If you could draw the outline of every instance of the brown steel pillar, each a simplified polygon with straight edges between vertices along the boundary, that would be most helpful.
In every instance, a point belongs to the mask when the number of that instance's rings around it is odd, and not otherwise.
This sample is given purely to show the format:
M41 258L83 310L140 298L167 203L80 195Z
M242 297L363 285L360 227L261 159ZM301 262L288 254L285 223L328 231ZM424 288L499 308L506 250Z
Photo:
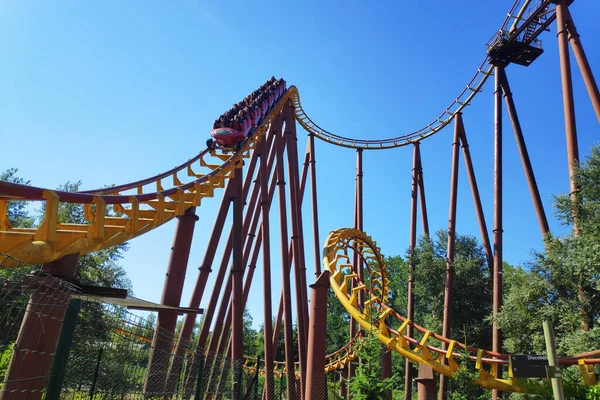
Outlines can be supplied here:
M575 234L579 233L578 213L576 205L576 195L578 188L574 177L575 168L578 164L579 156L574 103L570 59L568 44L567 20L568 6L566 0L556 0L556 9L560 63L564 112L566 133L566 139L570 185L570 192L573 205L574 227Z
M319 277L314 284L310 286L311 290L309 333L308 342L308 354L306 394L304 399L327 400L327 380L325 372L326 340L327 305L329 284L329 271L324 271Z
M418 396L418 400L430 400L435 398L436 389L436 385L434 377L433 370L429 365L424 364L420 364L418 376L415 380L417 383Z
M314 134L309 134L310 158L310 165L311 187L312 208L313 226L313 242L315 258L315 276L317 277L321 274L321 269L320 248L321 244L319 238L318 210L317 195L316 168L316 160L315 151Z
M198 219L195 213L195 207L190 207L178 218L174 240L168 265L161 300L161 304L174 307L179 307L187 268L195 224ZM163 311L158 311L157 323L154 333L145 384L144 392L150 394L155 393L159 395L165 392L166 379L171 356L171 352L178 314L174 311Z
M384 379L390 378L393 374L392 365L392 351L388 349L385 345L382 345L381 364L381 378ZM385 396L385 400L392 400L392 394L391 389Z
M277 154L277 166L276 170L277 176L280 224L281 253L282 261L283 304L284 322L285 359L286 371L287 391L287 396L290 400L296 397L295 386L293 383L295 381L294 360L292 316L291 291L291 286L289 274L288 230L287 223L284 165L284 141L280 134L276 139L278 151Z
M414 295L415 263L413 258L416 245L416 230L417 208L417 195L418 185L417 162L417 156L419 151L418 144L415 143L413 151L412 185L411 194L410 228L409 237L409 273L408 277L407 312L407 318L414 322ZM411 389L413 375L412 364L407 358L405 361L405 400L410 400L412 397ZM410 324L407 329L407 335L412 338L413 332L413 328Z
M364 228L363 223L363 161L362 155L363 151L362 149L357 149L357 164L356 187L357 196L356 211L356 227L359 231L363 231ZM358 263L356 266L359 280L364 283L364 275L362 257L358 257ZM359 308L362 308L364 303L364 293L362 290L359 294L358 303ZM361 251L357 247L356 251Z
M493 324L492 343L493 351L497 353L502 353L502 335L497 322L497 316L502 304L502 272L503 252L502 237L503 239L502 216L502 91L500 78L502 66L495 66L495 91L494 89L495 102L494 153L494 253L493 298ZM497 364L496 369L496 377L502 377L502 368L501 364ZM500 397L498 389L492 390L492 399L495 400Z
M455 272L453 264L454 260L456 233L456 217L457 199L460 143L460 129L461 113L457 113L455 119L451 174L449 215L448 226L447 251L446 264L446 275L444 301L443 328L442 336L449 338L451 333L452 310L453 292L453 281ZM447 397L447 393L448 378L444 375L440 375L440 385L439 396L440 400L445 400ZM442 349L447 349L447 343L442 342Z
M189 304L189 308L198 308L209 276L218 244L221 237L226 217L229 209L230 201L227 194L231 192L232 185L230 180L226 188L215 222L203 260L199 268L199 274ZM184 316L183 323L176 346L176 354L171 365L171 371L179 371L194 327L196 315L191 313ZM167 387L175 387L177 381L175 375L170 374Z
M303 285L304 280L302 276L306 272L303 269L303 262L304 256L301 249L300 236L302 235L301 228L299 221L301 217L301 212L299 212L299 199L298 160L294 150L296 146L294 111L288 105L284 112L286 112L284 137L287 144L287 153L289 185L290 208L292 231L292 236L293 260L290 257L289 261L290 269L293 261L294 266L294 272L297 318L298 351L300 364L300 397L303 398L306 380L307 332L306 303L304 299L306 292Z
M242 376L243 354L243 316L244 312L243 301L243 275L244 271L243 258L243 246L244 242L243 233L243 214L244 204L242 194L242 170L237 170L234 178L237 188L236 196L233 202L233 259L231 271L232 281L232 336L231 368L233 372L232 379L232 392L235 399L239 399L242 388L240 379Z
M33 283L36 287L31 287L32 293L20 329L2 386L0 390L0 399L4 400L21 399L42 399L47 379L51 369L54 354L62 326L62 322L70 300L70 293L61 286L61 280L52 276L39 274ZM75 276L79 254L71 254L51 263L43 264L42 271L58 277L72 278Z
M573 224L573 230L575 235L580 235L579 208L577 192L579 188L575 179L575 169L578 165L579 161L578 144L574 104L571 71L567 36L570 16L566 0L556 0L556 9L559 49L562 85L563 101L565 118L567 153L568 157L570 182L570 195L572 204ZM589 331L593 323L593 318L590 311L587 306L581 306L581 326L584 331ZM578 281L578 299L581 304L585 304L585 296L584 287L586 283ZM587 81L588 91L591 91ZM577 50L582 50L581 45ZM585 78L586 73L582 70Z
M493 256L491 248L489 236L477 183L471 158L470 153L469 146L462 118L458 121L461 134L461 140L466 169L471 189L473 199L478 221L482 243L486 256L489 272L490 280L493 280Z
M583 77L590 98L598 120L600 123L600 93L582 45L579 39L579 35L577 31L568 7L563 7L564 17L569 36L569 41Z
M424 184L423 171L421 159L420 149L419 142L417 142L413 145L415 145L417 154L417 165L418 179L419 195L421 210L423 230L424 236L429 236L429 229L427 209L425 193Z
M500 69L500 76L502 89L515 136L529 188L542 234L543 239L549 232L549 227L537 184L525 142L512 94L504 69Z
M264 352L265 374L265 387L264 391L266 395L265 399L268 400L274 399L275 395L273 371L274 359L274 354L272 344L273 329L272 324L271 273L270 238L270 226L269 221L270 201L268 187L269 170L267 165L268 149L266 137L261 140L261 162L259 171L259 175L261 195L262 221L261 229L262 239L263 271L264 314Z
M308 322L309 318L308 305L308 288L306 280L306 263L304 245L302 210L304 183L305 185L307 169L303 169L303 183L301 189L299 169L299 162L295 116L293 104L290 102L288 109L288 118L286 122L286 128L291 134L289 137L291 143L288 149L288 161L293 160L289 173L295 189L296 209L295 213L297 221L297 239L299 248L298 257L294 256L294 261L300 267L301 289L305 331L305 338L308 339ZM302 384L304 387L304 380Z

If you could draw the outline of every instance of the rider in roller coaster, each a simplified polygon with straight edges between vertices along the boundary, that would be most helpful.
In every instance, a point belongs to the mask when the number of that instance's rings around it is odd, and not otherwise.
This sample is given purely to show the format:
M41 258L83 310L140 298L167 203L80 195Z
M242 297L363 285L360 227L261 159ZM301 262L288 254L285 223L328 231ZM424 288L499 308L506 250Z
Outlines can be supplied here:
M207 145L209 149L214 151L218 147L227 150L232 150L237 151L241 149L244 141L254 130L286 91L286 82L282 79L276 80L273 76L257 89L251 93L214 121L213 128L211 132L212 138L207 140Z

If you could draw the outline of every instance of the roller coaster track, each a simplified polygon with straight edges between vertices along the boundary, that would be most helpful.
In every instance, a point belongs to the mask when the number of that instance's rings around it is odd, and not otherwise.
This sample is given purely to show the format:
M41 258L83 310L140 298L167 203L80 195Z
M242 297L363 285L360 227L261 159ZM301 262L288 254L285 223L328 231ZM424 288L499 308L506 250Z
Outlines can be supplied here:
M491 60L487 55L468 85L443 113L431 123L416 131L389 139L367 140L345 138L321 128L310 119L302 107L298 90L292 85L246 142L243 149L231 155L217 154L206 149L190 160L162 174L132 183L89 191L75 192L64 192L4 182L0 182L0 251L30 264L37 264L56 260L66 255L75 253L84 254L117 245L148 232L181 215L191 206L199 206L203 198L214 196L215 188L223 188L226 180L234 176L242 158L247 158L287 100L293 102L296 120L311 134L329 143L343 147L367 149L385 149L403 146L421 140L434 134L450 123L454 116L470 103L492 73L492 67L484 68ZM518 23L529 6L530 0L516 0L499 31L509 31L508 40L516 40L523 31L528 21L543 14L549 24L555 17L550 0L541 1L538 6L530 10L528 19L517 28ZM7 216L7 200L45 201L45 218L38 228L16 228L11 226ZM85 218L89 224L61 224L58 220L58 208L59 202L84 204ZM184 185L177 176L180 172L196 179ZM209 172L199 174L192 169L192 165L197 162ZM162 183L167 179L172 180L172 188L165 190ZM208 155L217 159L217 163L207 163L205 159ZM535 40L543 28L529 37L530 41ZM114 215L106 215L106 209L113 207ZM154 187L154 191L143 193L146 186ZM134 194L121 194L121 192L136 190ZM5 267L12 266L8 262Z
M443 128L476 97L494 71L487 54L468 84L440 115L422 128L387 139L356 139L344 137L323 129L310 119L302 107L298 90L292 85L246 141L242 150L231 154L218 154L207 149L177 167L150 178L117 186L81 192L66 192L9 183L0 181L0 252L11 256L2 267L17 267L16 259L29 264L51 262L69 254L85 254L120 244L150 231L183 214L189 207L200 206L202 198L214 196L215 189L224 188L227 179L231 179L269 128L271 123L287 103L293 103L296 121L310 134L330 144L355 149L378 150L405 146L433 135ZM537 387L525 381L494 376L492 364L508 364L508 355L474 348L436 334L406 319L387 306L387 280L384 260L375 243L365 233L352 229L342 229L330 233L325 246L324 265L331 274L330 281L335 294L350 314L365 330L375 332L383 344L415 363L425 363L439 373L452 377L458 368L455 350L460 349L469 353L479 373L478 384L484 387L508 391L530 392ZM535 7L530 7L530 0L516 0L500 30L508 41L520 39L530 20L543 16L546 22L535 32L529 35L527 41L532 42L556 17L550 0L539 1ZM9 200L44 201L45 218L37 228L14 228L8 219L7 208ZM579 365L585 384L595 384L593 365L600 363L597 352L560 359L563 365ZM345 346L327 357L326 372L343 367L355 358L356 337ZM85 224L63 224L57 219L60 202L84 205ZM366 282L360 282L353 272L348 254L349 248L359 252L367 268ZM246 357L246 368L256 372L260 365L255 358ZM409 325L419 332L420 340L405 335ZM285 363L275 363L275 375L285 374ZM398 321L399 329L390 328L386 321ZM363 292L366 299L364 306L359 306L358 299ZM184 174L193 179L183 184L179 177ZM435 341L449 345L447 350L440 349ZM204 172L193 170L197 162ZM172 182L167 190L163 187L166 181Z
M475 348L444 337L422 327L400 315L386 304L388 290L387 286L386 265L378 247L372 239L363 232L355 229L344 228L331 232L324 245L323 265L330 273L330 284L336 296L350 314L366 331L375 333L384 345L415 363L427 364L440 374L453 377L460 365L455 361L460 355L457 351L468 352L470 359L479 375L475 383L486 388L530 393L540 389L540 383L517 378L503 379L494 375L495 368L489 368L494 364L509 364L509 355ZM588 385L596 384L593 364L600 364L600 359L593 359L597 352L561 358L559 362L563 365L578 365L584 381ZM351 249L358 252L365 265L365 282L358 281L358 273L352 271L351 257L349 253ZM420 340L407 336L409 325L419 332ZM359 305L360 292L364 293L364 306ZM447 344L447 351L437 347L443 342ZM396 323L397 329L390 327L392 323ZM355 284L349 285L352 280Z

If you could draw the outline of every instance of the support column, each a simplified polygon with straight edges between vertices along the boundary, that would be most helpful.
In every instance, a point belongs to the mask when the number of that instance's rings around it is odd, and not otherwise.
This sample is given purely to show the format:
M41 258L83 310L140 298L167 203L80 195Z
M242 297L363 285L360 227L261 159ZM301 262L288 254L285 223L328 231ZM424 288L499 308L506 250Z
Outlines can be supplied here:
M415 145L417 154L417 168L418 178L419 196L421 209L423 232L425 236L429 236L429 229L427 208L426 201L424 185L423 170L421 159L420 148L419 142L417 142L413 145Z
M594 77L579 37L580 37L577 31L568 7L563 7L562 9L565 14L564 18L566 24L566 28L569 34L568 38L577 62L579 66L581 73L598 120L600 123L600 94Z
M242 196L242 170L240 169L235 171L235 178L233 178L236 186L236 196L233 200L233 259L231 272L232 280L232 331L231 335L232 339L231 365L232 375L232 384L234 399L239 399L242 388L241 378L242 374L243 356L243 316L244 312L243 301L243 275L244 271L243 258L243 214L244 204Z
M495 113L494 146L495 150L494 157L494 255L493 296L493 325L492 342L493 352L502 353L502 335L497 322L497 315L502 305L502 272L503 252L502 203L502 91L500 79L502 66L495 66L495 88L494 92L495 100ZM502 377L502 366L497 364L495 373L497 377ZM495 400L499 398L499 391L495 388L492 392L492 399Z
M70 300L70 291L61 286L61 280L53 276L71 278L75 276L79 254L70 254L59 260L42 265L42 271L55 276L39 275L33 279L32 293L14 346L14 350L0 392L0 399L4 400L21 399L25 398L34 400L42 398L48 377L51 369L53 357L59 338L64 316Z
M302 399L305 392L307 345L307 326L308 322L305 297L306 295L306 289L304 285L306 272L303 265L304 257L301 241L302 231L298 191L299 191L298 166L297 152L294 151L296 147L295 122L293 109L290 104L284 111L286 113L285 120L285 128L284 137L287 144L287 153L289 186L290 208L292 231L292 237L293 259L288 259L291 269L294 264L294 272L297 318L298 350L300 366L300 396Z
M470 154L469 146L463 122L461 117L459 124L461 136L461 140L466 169L471 189L473 199L478 221L483 248L485 253L488 266L490 279L493 279L493 254L491 248L489 236L482 205L474 170Z
M190 207L182 215L177 217L177 224L174 239L163 288L161 304L174 307L179 307L187 268L195 224L198 218L195 214L195 207ZM144 392L151 395L156 394L160 395L166 391L167 375L171 356L171 352L178 314L174 311L163 311L158 312L157 322L153 338L149 360L148 372L146 378Z
M385 345L382 345L381 366L381 378L384 379L390 378L393 374L392 365L392 351L388 349ZM385 400L392 400L392 390L385 394Z
M545 212L531 163L518 116L506 74L504 69L500 69L500 74L501 84L507 108L515 136L529 188L542 234L543 240L549 232L549 227Z
M289 274L288 232L287 221L284 166L283 162L284 156L284 141L280 134L276 139L278 152L277 153L277 178L279 205L280 223L281 254L282 262L283 298L284 326L285 356L287 390L287 398L294 399L296 395L294 380L295 382L294 360L293 337L292 319L291 286Z
M570 180L570 192L573 205L574 226L575 234L579 234L578 213L575 205L576 199L576 193L578 189L574 176L575 168L578 164L579 159L577 134L573 94L570 58L568 44L567 18L568 12L568 6L566 0L556 0L556 9L559 51L563 101L565 121L567 153L568 159L568 168Z
M460 122L462 117L461 113L457 113L455 119L451 174L449 215L448 226L447 251L446 264L446 275L444 299L443 328L442 336L449 338L451 333L452 310L453 292L453 281L455 272L453 264L454 260L456 232L456 219L457 197L458 184L460 133ZM447 393L448 378L444 375L440 373L440 381L439 400L445 400L447 397ZM447 343L442 342L442 349L447 350Z
M326 341L327 304L329 284L329 271L324 271L319 277L314 284L310 286L311 290L309 333L308 342L308 350L307 381L305 399L323 400L327 400L327 381L325 371Z
M434 377L433 370L429 365L424 364L420 364L418 376L415 380L417 381L418 393L418 400L429 400L435 398L436 386Z
M261 161L259 173L261 196L262 220L262 233L263 275L264 311L264 351L265 373L265 399L270 400L275 399L273 370L274 362L274 353L272 345L273 328L272 323L271 275L270 236L270 223L269 219L270 203L268 188L269 169L267 165L268 151L266 136L263 136L261 143Z
M310 157L310 165L311 187L312 208L313 228L313 242L315 258L315 276L318 277L321 273L321 267L320 248L321 244L319 238L318 210L317 195L316 168L316 162L314 138L314 134L310 133L308 139L309 139Z
M417 194L418 186L417 163L417 158L419 150L418 144L415 143L413 150L412 186L411 193L410 227L409 238L409 268L408 283L407 306L407 318L414 322L414 295L415 263L413 258L416 245L416 230L417 208ZM411 388L413 375L412 364L407 358L405 361L405 391L404 400L410 400L412 397ZM413 337L413 328L410 324L407 329L407 336Z

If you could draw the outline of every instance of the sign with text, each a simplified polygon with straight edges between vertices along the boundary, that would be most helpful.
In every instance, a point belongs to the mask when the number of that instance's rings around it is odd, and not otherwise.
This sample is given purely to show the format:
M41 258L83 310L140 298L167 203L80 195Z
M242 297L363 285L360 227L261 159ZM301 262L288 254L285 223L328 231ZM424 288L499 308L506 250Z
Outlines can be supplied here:
M512 371L512 376L516 378L548 378L548 360L546 355L510 355L510 359Z

